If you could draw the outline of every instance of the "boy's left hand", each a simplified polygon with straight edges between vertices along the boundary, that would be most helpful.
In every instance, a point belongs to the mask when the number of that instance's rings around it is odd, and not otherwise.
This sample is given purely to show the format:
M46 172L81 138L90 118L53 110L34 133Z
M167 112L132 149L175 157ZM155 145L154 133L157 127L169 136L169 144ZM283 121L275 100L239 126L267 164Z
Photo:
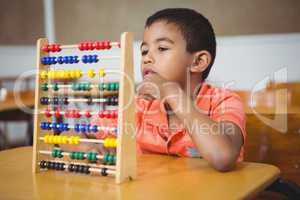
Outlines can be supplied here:
M142 82L138 85L137 90L138 95L141 96L146 99L150 100L157 99L161 99L165 97L166 95L166 83L170 83L169 82L158 74L157 73L154 73L147 75Z

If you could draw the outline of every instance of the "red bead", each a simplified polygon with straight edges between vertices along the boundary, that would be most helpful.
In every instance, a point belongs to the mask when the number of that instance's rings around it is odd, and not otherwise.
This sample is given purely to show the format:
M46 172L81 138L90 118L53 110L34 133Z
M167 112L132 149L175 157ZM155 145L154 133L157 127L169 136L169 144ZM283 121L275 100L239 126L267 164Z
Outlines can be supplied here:
M103 110L100 110L98 113L99 118L104 118Z
M60 118L61 116L60 109L58 108L56 109L54 114L56 118Z
M115 119L116 119L118 114L117 110L112 110L112 118Z
M49 52L49 45L45 45L42 47L42 51L47 52Z
M80 116L80 111L79 110L75 110L75 116L73 117L78 118L80 118L81 114Z
M58 44L53 44L52 47L53 52L57 52L61 51L60 45Z
M46 117L51 117L51 114L49 109L46 109L44 114L45 114Z
M109 110L104 110L103 112L104 118L109 118L110 114L109 115Z
M117 44L118 48L121 48L121 43L119 41Z
M91 111L86 111L85 114L86 117L89 118L92 116L90 112Z
M84 50L82 41L78 46L79 50Z
M83 44L83 50L88 50L88 44L89 43L85 42Z
M94 50L93 43L89 42L90 43L87 43L88 50Z
M103 44L103 48L106 49L110 49L111 48L110 41L104 41Z

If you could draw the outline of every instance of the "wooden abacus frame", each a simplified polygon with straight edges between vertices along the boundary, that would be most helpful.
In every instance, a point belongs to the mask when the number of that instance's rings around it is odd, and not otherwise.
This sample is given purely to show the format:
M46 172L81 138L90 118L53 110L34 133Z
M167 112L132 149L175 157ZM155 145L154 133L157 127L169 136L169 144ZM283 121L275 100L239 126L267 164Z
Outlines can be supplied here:
M121 65L120 70L121 74L125 74L127 76L122 75L119 82L118 126L117 147L116 156L117 154L116 167L116 172L115 181L117 184L129 180L136 178L136 152L135 129L135 107L133 95L134 95L134 85L133 50L133 34L126 32L121 35ZM48 53L41 50L43 46L48 44L48 40L44 38L37 40L37 70L36 79L35 98L34 121L33 155L32 172L36 173L40 171L38 164L41 159L46 155L40 155L39 150L49 149L49 145L45 145L40 139L41 131L39 127L40 123L46 118L39 112L46 106L40 104L40 98L47 92L40 90L40 85L43 81L40 76L40 72L49 69L49 66L41 64L41 58L48 55ZM76 48L78 46L72 45L68 45L68 48L72 47ZM121 107L123 111L119 111Z

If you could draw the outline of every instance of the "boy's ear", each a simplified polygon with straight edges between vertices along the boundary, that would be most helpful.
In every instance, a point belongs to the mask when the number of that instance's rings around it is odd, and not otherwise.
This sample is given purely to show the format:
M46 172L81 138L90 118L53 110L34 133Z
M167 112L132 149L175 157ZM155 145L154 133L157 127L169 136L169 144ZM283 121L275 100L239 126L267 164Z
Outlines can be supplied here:
M209 65L211 63L212 57L211 59L211 54L207 51L206 50L202 50L194 53L194 57L193 62L190 68L190 71L193 72L197 73L205 71L205 70Z

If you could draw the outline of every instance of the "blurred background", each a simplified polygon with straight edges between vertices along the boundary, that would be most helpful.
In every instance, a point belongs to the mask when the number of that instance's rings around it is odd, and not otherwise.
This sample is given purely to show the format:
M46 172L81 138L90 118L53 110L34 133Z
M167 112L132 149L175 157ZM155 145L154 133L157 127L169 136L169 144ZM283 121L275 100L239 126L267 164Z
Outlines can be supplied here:
M30 74L36 67L36 42L38 38L47 37L50 42L57 42L61 44L74 44L83 41L106 40L118 41L121 32L128 31L135 33L134 55L136 83L141 80L139 65L140 56L139 47L142 37L145 20L148 16L161 9L171 7L185 7L194 9L200 12L210 20L215 30L217 38L217 53L216 60L208 80L211 84L227 87L237 92L241 97L245 106L247 117L247 128L248 136L246 146L246 161L264 162L274 164L282 170L284 176L300 184L300 66L299 62L300 50L300 1L296 0L230 0L226 1L210 0L125 0L121 1L113 0L107 1L100 0L0 0L0 101L0 149L6 149L24 145L32 145L32 115L22 111L17 105L15 96L12 92L20 75ZM34 76L28 76L21 81L18 95L25 107L33 107L34 93Z

